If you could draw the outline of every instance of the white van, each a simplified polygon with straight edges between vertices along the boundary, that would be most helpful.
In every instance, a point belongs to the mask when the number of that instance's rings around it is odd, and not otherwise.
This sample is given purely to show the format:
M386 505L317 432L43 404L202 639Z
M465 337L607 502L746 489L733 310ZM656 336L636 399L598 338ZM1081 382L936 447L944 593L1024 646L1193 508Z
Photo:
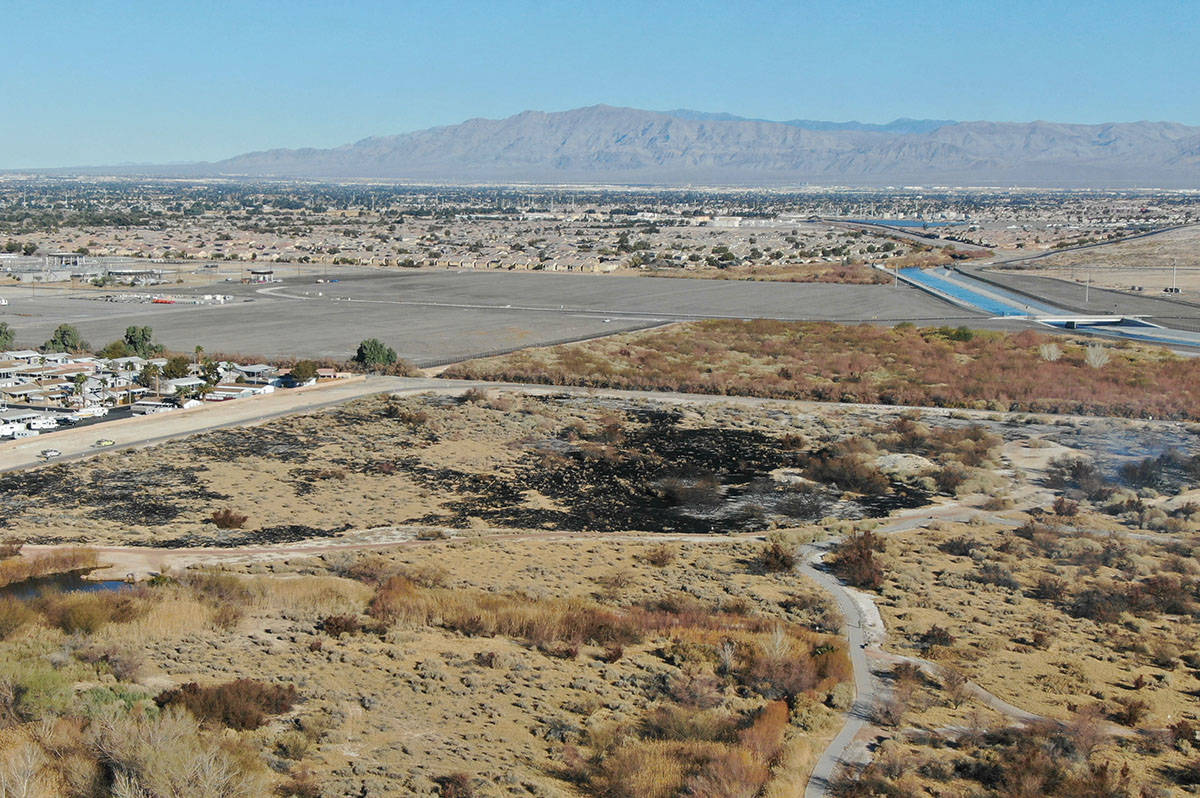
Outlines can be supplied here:
M21 439L34 437L40 434L37 430L24 429L15 430L12 436L13 439Z

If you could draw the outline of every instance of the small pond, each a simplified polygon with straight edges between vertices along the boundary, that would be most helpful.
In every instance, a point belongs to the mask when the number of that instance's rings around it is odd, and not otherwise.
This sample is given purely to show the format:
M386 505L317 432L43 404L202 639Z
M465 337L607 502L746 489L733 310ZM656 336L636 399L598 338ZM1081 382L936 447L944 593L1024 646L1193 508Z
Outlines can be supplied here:
M0 598L32 599L48 593L93 592L112 591L130 588L132 584L119 580L91 580L86 578L91 569L85 569L31 578L0 587Z

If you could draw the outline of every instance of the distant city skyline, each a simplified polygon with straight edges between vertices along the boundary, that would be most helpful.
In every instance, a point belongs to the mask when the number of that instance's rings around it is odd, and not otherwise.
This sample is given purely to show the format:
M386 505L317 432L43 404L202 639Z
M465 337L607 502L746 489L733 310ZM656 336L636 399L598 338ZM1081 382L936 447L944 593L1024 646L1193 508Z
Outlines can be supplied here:
M1153 0L1137 4L1107 0L915 2L606 2L590 6L511 0L492 2L219 2L203 5L138 2L5 3L9 31L0 58L0 93L8 110L0 131L0 168L11 168L214 160L253 150L281 147L332 147L360 139L458 123L473 117L501 118L526 110L554 111L599 104L656 110L687 109L777 120L806 119L884 123L900 117L997 121L1114 122L1146 120L1200 124L1200 59L1193 42L1200 25L1200 4Z

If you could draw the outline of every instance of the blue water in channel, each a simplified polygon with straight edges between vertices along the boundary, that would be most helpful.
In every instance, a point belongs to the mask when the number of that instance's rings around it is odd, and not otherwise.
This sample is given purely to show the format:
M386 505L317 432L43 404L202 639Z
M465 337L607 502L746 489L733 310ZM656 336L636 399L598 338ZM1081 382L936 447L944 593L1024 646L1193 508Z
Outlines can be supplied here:
M915 267L899 269L900 273L913 282L922 284L960 300L979 309L997 316L1029 315L1030 309L1023 304L1008 304L990 296L986 296L944 279L933 273Z

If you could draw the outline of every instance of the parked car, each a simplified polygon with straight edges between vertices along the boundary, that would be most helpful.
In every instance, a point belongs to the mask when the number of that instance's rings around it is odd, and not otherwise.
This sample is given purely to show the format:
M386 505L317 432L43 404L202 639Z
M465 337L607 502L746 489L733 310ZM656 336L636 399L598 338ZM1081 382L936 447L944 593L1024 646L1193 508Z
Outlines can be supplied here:
M110 447L115 444L115 440L104 438L106 439L100 439L95 442L94 446L98 448Z
M61 456L63 454L60 450L49 448L50 449L45 449L40 452L40 456L46 459L49 459Z

